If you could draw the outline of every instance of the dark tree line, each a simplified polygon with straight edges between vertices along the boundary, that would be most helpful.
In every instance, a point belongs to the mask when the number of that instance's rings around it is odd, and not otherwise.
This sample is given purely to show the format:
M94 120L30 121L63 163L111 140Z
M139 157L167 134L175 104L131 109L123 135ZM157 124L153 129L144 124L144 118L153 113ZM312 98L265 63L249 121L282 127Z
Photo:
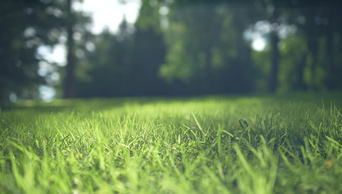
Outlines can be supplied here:
M149 96L215 94L288 91L303 90L340 90L342 86L342 56L340 56L342 35L341 2L320 0L309 1L261 0L216 0L212 1L200 0L162 0L156 1L142 0L138 20L133 24L127 23L124 16L119 31L115 34L105 30L100 35L93 35L88 30L89 18L83 13L72 9L73 0L25 0L12 1L4 0L0 2L0 25L4 27L0 32L0 97L5 100L12 92L22 97L37 97L37 88L41 85L54 85L49 82L48 75L38 75L39 65L44 59L36 53L39 47L52 47L58 43L65 44L67 52L67 64L64 68L51 63L61 75L59 85L55 86L63 98L84 97ZM247 32L261 36L266 43L265 49L261 51L253 50L251 46L252 40L246 37Z

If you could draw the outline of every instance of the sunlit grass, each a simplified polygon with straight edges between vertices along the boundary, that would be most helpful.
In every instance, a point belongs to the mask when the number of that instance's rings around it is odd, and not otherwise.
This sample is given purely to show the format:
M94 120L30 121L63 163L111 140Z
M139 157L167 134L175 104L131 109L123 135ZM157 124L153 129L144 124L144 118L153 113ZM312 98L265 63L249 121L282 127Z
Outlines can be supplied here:
M7 108L0 113L0 193L115 193L285 193L342 193L342 134L341 95L295 95L272 97L267 96L253 97L228 97L224 96L176 99L142 98L57 101L47 104L30 101L22 102L15 108Z

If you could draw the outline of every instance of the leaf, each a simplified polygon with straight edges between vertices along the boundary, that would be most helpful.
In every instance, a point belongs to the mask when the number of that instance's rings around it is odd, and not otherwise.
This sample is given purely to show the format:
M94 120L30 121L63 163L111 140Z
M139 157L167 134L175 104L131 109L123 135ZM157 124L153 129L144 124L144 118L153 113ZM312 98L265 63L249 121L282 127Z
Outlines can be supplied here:
M331 142L341 147L342 147L342 145L335 140L327 136L325 137Z
M241 120L240 118L239 123L241 127L241 128L246 129L248 126L248 124L246 120L242 119Z
M206 135L204 132L204 131L201 126L194 114L192 113L194 119L198 127L202 133L202 135L203 133L205 137Z

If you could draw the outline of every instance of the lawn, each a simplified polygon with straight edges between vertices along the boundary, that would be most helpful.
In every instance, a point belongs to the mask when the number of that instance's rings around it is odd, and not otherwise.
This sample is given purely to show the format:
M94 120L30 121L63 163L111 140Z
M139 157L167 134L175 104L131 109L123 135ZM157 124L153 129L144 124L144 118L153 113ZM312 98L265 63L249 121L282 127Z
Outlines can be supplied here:
M215 96L184 98L131 98L72 100L58 100L48 103L33 101L23 101L12 107L1 107L0 118L0 193L161 193L251 193L255 194L280 193L342 193L342 93L331 93L329 94L294 94L282 96Z

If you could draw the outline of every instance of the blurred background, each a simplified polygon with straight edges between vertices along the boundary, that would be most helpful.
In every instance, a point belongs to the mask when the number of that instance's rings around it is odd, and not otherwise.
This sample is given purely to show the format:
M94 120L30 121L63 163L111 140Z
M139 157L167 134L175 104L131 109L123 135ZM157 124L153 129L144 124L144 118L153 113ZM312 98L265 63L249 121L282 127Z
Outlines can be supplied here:
M342 2L337 0L170 0L12 0L0 0L0 101L24 99L41 99L49 101L55 98L79 98L133 96L176 96L218 94L274 93L283 93L297 91L329 91L342 90Z

